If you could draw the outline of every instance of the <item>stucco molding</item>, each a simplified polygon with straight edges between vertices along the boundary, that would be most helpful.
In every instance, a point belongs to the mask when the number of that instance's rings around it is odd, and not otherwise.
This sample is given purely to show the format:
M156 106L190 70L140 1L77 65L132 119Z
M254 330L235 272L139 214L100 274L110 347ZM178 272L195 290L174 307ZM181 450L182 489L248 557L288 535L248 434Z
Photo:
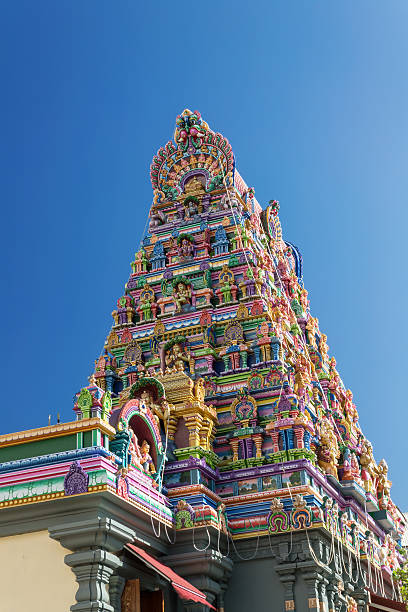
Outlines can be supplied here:
M81 432L94 429L98 429L112 438L115 434L115 429L106 422L99 418L95 417L88 419L83 419L66 423L57 424L55 425L2 435L0 435L0 447L30 442L48 438L54 438L60 436Z
M135 539L135 532L131 529L113 519L105 517L101 518L97 517L89 520L60 524L49 528L50 537L60 541L63 546L71 550L76 550L89 547L96 547L113 552L121 551L125 544L131 542Z

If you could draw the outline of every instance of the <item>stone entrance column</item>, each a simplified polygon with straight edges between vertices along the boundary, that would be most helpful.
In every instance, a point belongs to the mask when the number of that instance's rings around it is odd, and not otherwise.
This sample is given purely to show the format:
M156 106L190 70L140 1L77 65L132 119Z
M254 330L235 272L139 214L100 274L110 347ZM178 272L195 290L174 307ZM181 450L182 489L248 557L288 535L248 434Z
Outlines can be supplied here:
M109 582L113 572L123 563L118 556L125 544L134 540L135 534L133 530L110 518L98 518L93 519L57 525L49 529L50 537L60 541L63 546L73 551L65 557L65 563L70 566L75 575L79 587L76 596L77 603L71 606L71 612L114 612L114 608L111 604L109 593Z

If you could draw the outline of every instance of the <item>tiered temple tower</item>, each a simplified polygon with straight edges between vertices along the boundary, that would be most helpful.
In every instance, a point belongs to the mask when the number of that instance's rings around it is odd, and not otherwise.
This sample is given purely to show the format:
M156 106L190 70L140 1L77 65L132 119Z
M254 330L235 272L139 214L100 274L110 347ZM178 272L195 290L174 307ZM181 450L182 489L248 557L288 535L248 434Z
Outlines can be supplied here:
M136 570L130 569L127 529L151 544L149 552L196 585L218 610L363 610L371 597L398 598L390 576L401 560L398 549L405 519L391 500L387 463L375 461L371 445L362 432L352 392L344 386L316 317L312 315L302 276L302 258L297 248L283 239L276 200L263 208L238 172L230 143L220 134L214 133L197 112L186 110L177 118L174 139L158 150L151 167L153 201L149 215L149 228L131 265L132 272L113 313L113 326L89 383L75 397L76 422L61 425L66 435L51 428L39 435L25 431L27 444L21 446L21 434L0 437L1 508L6 509L69 497L71 509L88 495L88 515L92 508L92 494L109 494L110 504L103 512L120 523L122 544L106 548L119 561L105 580L111 591L111 610L143 611L143 592L155 592ZM53 537L75 552L79 547L71 530L47 526ZM47 473L48 489L44 493L33 474L36 464ZM181 609L159 581L167 611ZM142 594L142 607L136 608L133 581L137 577ZM185 609L208 609L205 603L184 602ZM70 563L80 583L81 571L72 557ZM85 594L74 609L88 610ZM46 445L40 454L38 436ZM19 482L12 479L18 468ZM23 485L30 495L20 494Z

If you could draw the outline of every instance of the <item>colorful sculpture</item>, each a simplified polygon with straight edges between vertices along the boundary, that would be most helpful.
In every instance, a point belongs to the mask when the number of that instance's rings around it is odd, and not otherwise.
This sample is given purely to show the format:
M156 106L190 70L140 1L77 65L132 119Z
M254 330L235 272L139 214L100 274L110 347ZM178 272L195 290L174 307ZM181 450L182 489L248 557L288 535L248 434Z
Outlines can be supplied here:
M302 259L298 249L283 239L279 216L279 203L273 199L264 210L239 173L230 144L221 134L214 133L197 112L186 110L177 118L174 140L159 149L150 167L153 192L149 229L136 254L124 295L119 298L104 352L98 356L90 383L74 396L76 421L69 424L70 462L63 464L60 455L55 460L55 481L49 480L62 496L90 492L93 487L109 487L109 492L134 505L150 525L149 515L178 529L195 530L208 525L239 541L270 534L273 562L286 564L279 577L287 584L304 571L310 610L326 606L326 592L342 591L342 606L355 611L354 593L362 610L361 583L350 588L358 564L370 561L376 572L383 571L390 591L390 573L400 560L396 542L404 529L404 519L391 499L387 463L383 460L376 464L372 447L361 431L352 392L345 387L316 317L312 314L302 275ZM24 465L12 465L1 490L1 504L33 503L34 495L23 495L36 487L13 489L13 474L24 471ZM342 588L333 582L342 573L342 564L326 552L347 549L346 563L353 569ZM284 610L295 610L293 587L286 585ZM222 550L209 551L206 564L213 556L221 568ZM44 455L39 471L52 463L52 454ZM217 570L213 574L222 586L228 581ZM315 529L312 553L307 538ZM367 524L376 538L366 538ZM331 594L328 609L337 609ZM213 603L222 609L222 598ZM64 464L65 485L60 474ZM79 455L82 464L72 461Z

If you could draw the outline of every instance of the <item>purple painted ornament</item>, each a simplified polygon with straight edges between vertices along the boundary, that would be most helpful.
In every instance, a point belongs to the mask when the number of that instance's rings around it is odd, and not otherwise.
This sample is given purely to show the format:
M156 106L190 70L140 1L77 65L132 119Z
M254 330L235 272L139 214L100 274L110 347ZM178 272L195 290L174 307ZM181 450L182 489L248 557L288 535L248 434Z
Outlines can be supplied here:
M66 475L64 479L64 489L65 495L72 495L77 494L84 493L88 492L88 484L89 476L83 469L77 461L74 461L71 465L69 471Z

